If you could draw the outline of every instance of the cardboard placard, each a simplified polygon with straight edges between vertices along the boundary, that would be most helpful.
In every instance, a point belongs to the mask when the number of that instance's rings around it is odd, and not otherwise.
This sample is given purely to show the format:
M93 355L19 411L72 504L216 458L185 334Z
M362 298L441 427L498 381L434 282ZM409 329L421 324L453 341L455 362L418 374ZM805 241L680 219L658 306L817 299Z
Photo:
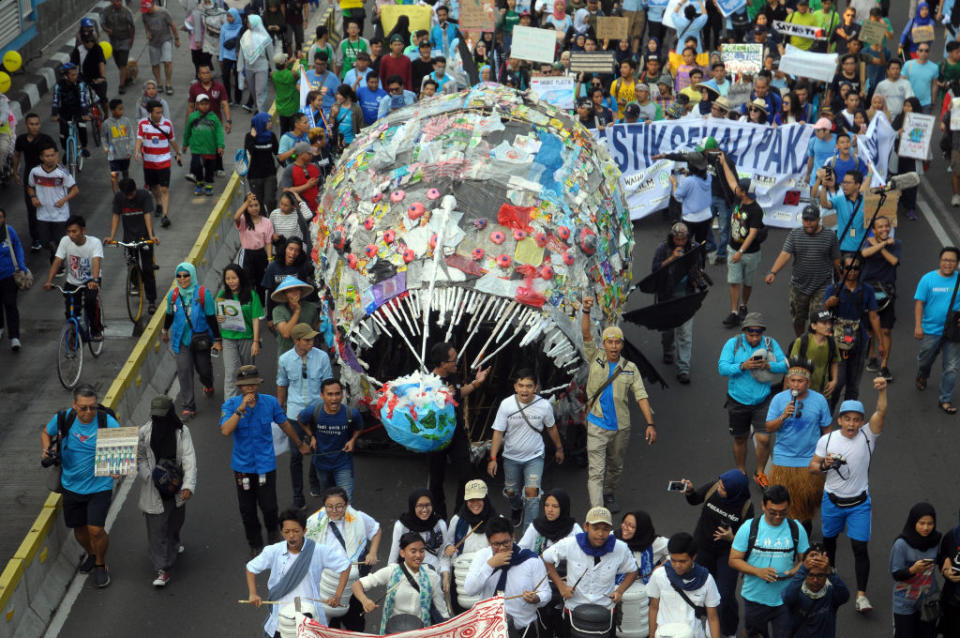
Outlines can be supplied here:
M418 5L388 5L381 6L381 13L380 17L384 33L389 34L395 26L398 19L401 15L406 15L409 19L409 26L411 33L417 30L425 30L429 31L431 28L431 7Z
M933 25L925 25L923 26L917 26L911 29L911 39L916 45L924 42L932 42L935 38L935 34Z
M901 191L891 191L887 193L885 201L878 214L879 217L885 217L889 219L892 227L897 227L897 211L898 205L901 195ZM863 206L864 214L863 219L865 228L869 227L871 219L879 201L880 195L873 193L864 194Z
M781 58L779 66L780 71L788 74L830 83L835 75L837 66L837 54L810 52L787 44L785 53Z
M511 50L511 57L523 60L546 63L551 63L555 62L556 34L555 30L518 26L514 26Z
M763 44L755 43L744 44L740 43L724 44L721 54L722 60L728 73L737 74L747 74L752 75L757 73L762 69L763 55Z
M913 112L905 114L903 126L903 133L900 138L899 155L924 161L928 159L931 140L936 122L936 116Z
M887 36L887 28L885 23L866 20L861 25L861 30L857 39L869 44L882 44Z
M493 0L461 0L460 5L459 20L459 24L461 31L468 32L491 32L495 31L495 9Z
M562 110L570 110L574 108L575 77L571 76L533 76L530 81L530 89L542 100Z
M606 40L604 39L617 40L626 39L628 36L629 19L622 17L597 17L597 31L596 35L599 40Z
M586 72L589 73L613 73L614 52L610 51L595 51L593 52L572 52L570 59L570 71L576 73Z
M139 437L139 427L120 427L118 428L107 428L98 430L95 451L94 476L99 477L137 474L137 464L136 460Z

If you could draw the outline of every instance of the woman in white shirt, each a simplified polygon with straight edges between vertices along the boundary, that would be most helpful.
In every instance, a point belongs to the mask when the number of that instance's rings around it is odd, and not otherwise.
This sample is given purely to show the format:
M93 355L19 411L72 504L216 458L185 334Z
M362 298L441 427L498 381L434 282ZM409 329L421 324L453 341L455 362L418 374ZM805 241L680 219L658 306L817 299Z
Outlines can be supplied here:
M421 569L427 552L422 538L417 532L404 532L395 548L401 559L399 563L389 565L368 576L361 578L353 584L353 594L361 603L368 614L380 606L366 595L365 591L378 586L386 586L380 630L381 635L385 633L388 621L395 615L406 614L418 617L425 627L449 616L439 576L433 569Z
M408 498L408 511L402 513L394 526L388 563L394 563L398 560L401 536L410 530L419 534L424 542L426 554L423 560L425 565L440 574L448 572L450 566L442 551L447 530L446 522L434 511L432 494L428 489L422 488L413 491ZM444 592L448 589L445 585Z
M464 503L451 519L446 533L443 553L446 560L455 562L461 557L471 556L478 551L489 546L483 525L487 520L499 516L489 500L487 487L484 481L477 479L466 482L464 490ZM460 613L465 610L458 604L455 582L451 590L451 598L454 613ZM445 590L448 586L449 571L444 577ZM469 565L463 567L468 570Z
M299 194L287 188L282 192L278 203L278 207L270 213L269 218L274 230L272 241L275 245L274 254L279 254L283 244L291 237L297 237L306 242L310 241L309 233L304 234L303 229L309 230L309 226L314 215Z
M372 517L351 507L346 491L341 487L336 486L326 490L323 499L324 507L312 515L307 519L306 536L321 545L327 545L344 551L351 564L350 584L358 579L361 571L368 572L370 567L378 562L377 555L382 533L380 526ZM342 616L329 618L329 627L342 628L352 631L363 632L365 623L361 603L354 597L349 597L348 601L342 599L341 606L349 604L348 612ZM334 574L328 572L323 575L329 581Z

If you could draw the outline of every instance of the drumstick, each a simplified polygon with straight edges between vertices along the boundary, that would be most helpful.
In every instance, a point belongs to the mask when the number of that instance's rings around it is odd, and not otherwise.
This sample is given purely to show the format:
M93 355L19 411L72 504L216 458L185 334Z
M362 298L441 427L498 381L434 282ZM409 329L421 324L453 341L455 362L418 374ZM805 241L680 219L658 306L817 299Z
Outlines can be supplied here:
M460 541L453 546L455 550L459 549L462 544L484 523L483 519L472 528L468 532Z
M260 601L261 605L278 605L282 604L281 601L267 601L264 600ZM242 599L237 601L239 605L240 604L253 604L253 601L246 599Z
M535 586L531 591L536 591L539 587L546 579L547 575L545 574L541 579ZM523 593L515 595L503 598L505 601L522 597L525 594Z

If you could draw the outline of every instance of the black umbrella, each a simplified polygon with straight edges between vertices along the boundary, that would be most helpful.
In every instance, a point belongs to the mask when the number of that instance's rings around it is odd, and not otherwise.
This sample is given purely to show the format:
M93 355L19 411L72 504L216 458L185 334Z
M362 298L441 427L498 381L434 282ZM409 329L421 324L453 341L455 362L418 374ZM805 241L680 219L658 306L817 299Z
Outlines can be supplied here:
M675 328L692 318L700 307L708 291L705 289L698 292L679 297L675 297L668 300L625 313L623 317L626 321L654 330L665 330Z
M662 285L664 279L670 269L677 269L681 272L687 272L693 265L695 259L702 263L705 253L705 243L701 243L678 259L665 266L659 268L643 279L636 286L640 291L645 293L656 294Z
M640 350L624 338L622 354L626 359L636 364L639 371L643 379L651 383L658 383L664 388L669 387L667 383L648 359L644 356Z

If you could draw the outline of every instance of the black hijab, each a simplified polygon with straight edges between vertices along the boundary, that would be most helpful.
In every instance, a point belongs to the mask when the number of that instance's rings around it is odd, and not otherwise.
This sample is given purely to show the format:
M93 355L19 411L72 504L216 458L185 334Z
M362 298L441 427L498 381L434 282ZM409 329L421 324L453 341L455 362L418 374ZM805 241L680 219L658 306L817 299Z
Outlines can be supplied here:
M926 536L920 535L916 530L916 524L923 516L931 516L936 524L936 516L935 509L931 504L924 502L913 505L910 511L907 520L901 533L898 538L904 539L909 546L920 551L926 551L939 545L941 537L941 533L935 529L931 533Z
M432 504L434 501L432 494L429 489L423 488L412 491L408 498L408 511L401 514L399 518L400 522L408 529L415 532L427 532L433 529L433 528L440 519L436 511L432 509L430 517L426 520L419 518L416 514L416 503L420 498L425 496L429 498Z
M177 442L176 435L178 430L182 429L183 424L172 408L163 416L151 416L152 424L150 444L156 460L165 459L177 460Z
M499 515L491 503L488 496L483 497L483 509L477 514L472 513L468 507L465 500L456 513L460 521L465 522L471 529L481 522L484 522Z
M644 511L634 511L624 514L622 521L628 516L634 516L636 523L636 529L633 537L628 540L622 539L622 532L619 528L616 532L616 537L626 543L631 551L636 552L641 552L651 546L656 537L656 533L650 515Z
M537 533L553 543L557 542L568 536L573 528L576 521L570 514L570 497L563 489L555 489L545 493L543 501L552 496L558 503L560 510L559 516L553 521L548 520L543 513L531 522Z

